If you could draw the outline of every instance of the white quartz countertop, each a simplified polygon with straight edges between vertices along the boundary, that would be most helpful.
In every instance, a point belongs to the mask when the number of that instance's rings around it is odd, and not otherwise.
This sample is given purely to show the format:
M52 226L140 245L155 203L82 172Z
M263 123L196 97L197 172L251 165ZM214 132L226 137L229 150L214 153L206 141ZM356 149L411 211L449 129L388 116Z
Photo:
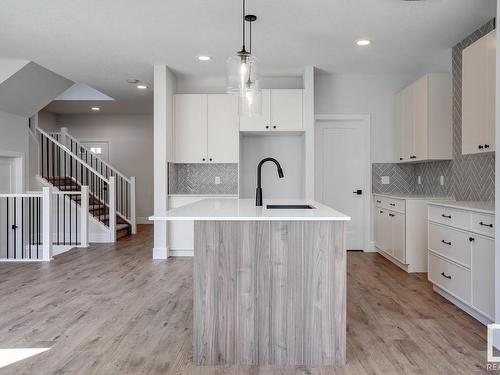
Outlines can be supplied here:
M208 221L349 221L350 217L344 214L312 200L298 200L294 199L286 200L264 200L263 207L255 207L255 199L222 199L213 198L206 199L170 210L163 216L151 216L149 220L178 221L189 221L193 220ZM267 204L307 204L316 208L314 209L266 209Z
M447 207L461 209L478 212L490 214L495 214L495 201L432 201L434 202L429 202L429 204Z
M385 194L375 193L372 195L377 196L391 198L407 200L419 200L436 201L434 200L443 201L452 201L455 199L451 197L445 197L427 196L423 195L401 194Z

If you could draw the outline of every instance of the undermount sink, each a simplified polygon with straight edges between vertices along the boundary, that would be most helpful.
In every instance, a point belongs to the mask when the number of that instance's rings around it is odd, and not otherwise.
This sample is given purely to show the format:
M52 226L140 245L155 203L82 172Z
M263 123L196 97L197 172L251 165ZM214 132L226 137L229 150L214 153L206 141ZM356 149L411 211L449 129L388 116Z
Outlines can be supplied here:
M274 205L270 204L272 205L266 205L267 209L314 209L316 208L310 205L292 205L294 204L286 205Z

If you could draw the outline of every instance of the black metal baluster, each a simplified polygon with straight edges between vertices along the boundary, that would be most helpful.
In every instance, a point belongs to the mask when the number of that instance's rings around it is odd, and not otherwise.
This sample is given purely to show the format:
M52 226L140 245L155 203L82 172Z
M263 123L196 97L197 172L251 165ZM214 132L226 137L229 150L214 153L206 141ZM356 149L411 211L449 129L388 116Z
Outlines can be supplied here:
M40 235L40 231L41 213L40 207L41 205L41 198L39 197L37 197L37 219L38 217L37 226L37 259L39 259L39 253Z
M75 211L75 244L78 244L78 213L77 215L78 210L76 208ZM82 202L82 197L80 194L80 211L82 208L81 204ZM76 201L75 199L75 203L76 205ZM81 195L81 190L80 193ZM75 198L77 197L76 195Z
M12 226L13 240L13 249L14 259L17 259L17 230L16 232L17 226L17 197L13 197L13 222Z
M46 179L49 180L50 176L49 166L50 164L49 156L50 152L49 141L48 137L45 137L46 143L46 150L47 154L46 161Z
M31 252L32 232L32 219L33 221L32 214L32 197L29 197L28 200L28 223L29 229L28 227L29 246L29 257L31 260Z
M42 134L40 132L41 153L41 170L40 172L42 177L45 177L44 168L44 162L45 158L44 149L44 139Z
M21 209L22 221L21 219L22 227L22 232L21 236L22 238L22 242L21 255L22 259L24 259L25 241L24 234L25 226L25 222L24 205L25 197L22 197L21 200Z
M6 197L6 225L7 223L6 240L7 244L6 249L6 258L9 259L9 236L10 232L9 227L9 197Z

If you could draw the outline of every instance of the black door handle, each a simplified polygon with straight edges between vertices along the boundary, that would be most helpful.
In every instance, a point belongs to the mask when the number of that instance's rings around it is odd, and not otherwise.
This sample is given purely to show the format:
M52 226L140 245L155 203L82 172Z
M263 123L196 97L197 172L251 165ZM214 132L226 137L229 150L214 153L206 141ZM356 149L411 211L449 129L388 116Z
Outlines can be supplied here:
M484 226L488 227L493 228L493 224L486 224L482 222L478 223L482 226Z
M18 226L14 224L11 226L12 230L14 230L18 229Z
M441 275L446 278L449 279L453 278L452 277L448 275L447 275L443 272L442 271Z
M362 195L362 190L360 189L356 190L352 193L358 195ZM378 201L377 201L377 202L381 203Z
M450 242L448 242L444 240L440 241L444 244L449 245L453 244Z
M440 215L444 218L446 218L451 219L451 215L447 215L444 214Z
M472 242L476 241L475 240L475 238L471 237L469 237L469 241Z

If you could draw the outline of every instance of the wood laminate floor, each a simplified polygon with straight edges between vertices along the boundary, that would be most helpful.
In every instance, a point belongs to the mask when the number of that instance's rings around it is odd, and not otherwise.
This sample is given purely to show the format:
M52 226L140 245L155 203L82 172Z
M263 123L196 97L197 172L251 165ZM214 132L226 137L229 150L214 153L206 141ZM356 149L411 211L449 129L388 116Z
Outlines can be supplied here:
M0 264L0 348L19 348L48 347L48 351L0 369L0 374L258 374L464 374L492 373L486 371L486 328L433 292L425 274L407 274L376 253L350 253L348 257L348 296L347 367L340 369L329 368L213 367L197 368L192 365L192 258L179 258L163 261L152 261L152 226L140 226L138 235L120 240L114 245L93 245L87 249L76 249L58 256L49 264Z

